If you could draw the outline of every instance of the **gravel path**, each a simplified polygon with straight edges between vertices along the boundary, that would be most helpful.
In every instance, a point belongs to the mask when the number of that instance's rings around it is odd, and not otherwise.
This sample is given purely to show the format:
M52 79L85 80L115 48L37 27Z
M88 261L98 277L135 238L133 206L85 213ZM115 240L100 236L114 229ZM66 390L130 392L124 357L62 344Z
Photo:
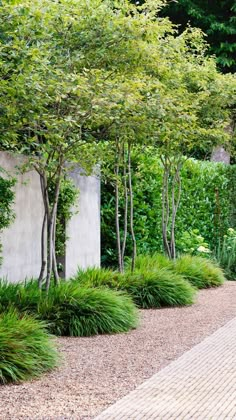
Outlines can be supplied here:
M108 336L99 336L87 338L58 338L59 345L63 353L64 360L62 366L50 374L37 381L33 381L20 385L2 386L0 390L0 399L1 403L0 420L35 419L49 419L62 420L66 419L87 420L93 418L107 407L132 390L163 367L202 340L228 321L236 316L236 282L227 282L222 288L200 291L197 303L191 307L141 311L141 324L138 329L127 334Z

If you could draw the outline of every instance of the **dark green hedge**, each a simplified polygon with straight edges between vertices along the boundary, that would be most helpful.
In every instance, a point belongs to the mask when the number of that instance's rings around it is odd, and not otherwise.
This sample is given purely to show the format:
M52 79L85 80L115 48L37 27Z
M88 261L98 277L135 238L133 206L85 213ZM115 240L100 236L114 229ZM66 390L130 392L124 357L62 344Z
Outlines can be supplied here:
M176 221L176 240L185 232L196 228L209 244L211 250L217 245L219 238L225 234L228 227L235 227L236 223L235 211L236 183L236 165L227 166L220 163L204 162L191 159L187 161L182 170L183 189L181 202ZM136 165L134 179L135 227L139 253L162 251L161 222L161 199L162 169L158 157L145 155L139 157L139 163ZM114 197L112 187L104 184L102 190L102 261L104 265L116 265L116 251L114 213ZM120 218L122 226L122 209Z

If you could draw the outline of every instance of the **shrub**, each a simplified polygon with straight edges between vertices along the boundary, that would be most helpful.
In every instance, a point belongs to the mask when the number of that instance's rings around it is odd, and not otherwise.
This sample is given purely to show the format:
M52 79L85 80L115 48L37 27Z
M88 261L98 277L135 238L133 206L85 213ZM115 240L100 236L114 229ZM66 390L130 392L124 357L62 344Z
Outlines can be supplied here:
M49 331L57 335L82 336L88 336L96 334L125 332L132 328L136 328L138 317L137 311L130 297L122 293L103 288L99 289L89 288L85 286L80 287L77 282L64 282L56 287L51 287L47 297L44 291L40 292L37 287L37 283L32 281L23 285L16 285L1 283L0 292L0 309L10 305L14 306L21 312L27 312L35 314L38 318L47 322Z
M223 272L218 265L214 263L211 260L196 256L184 255L176 260L174 266L175 271L180 274L184 276L191 284L200 289L203 288L216 287L222 285L225 279Z
M180 306L189 305L194 302L195 290L182 276L170 271L170 270L163 268L159 270L152 271L129 273L122 276L119 284L121 289L127 291L132 297L137 306L144 309L153 308L157 308L169 306Z
M44 372L51 369L56 366L58 359L58 355L50 336L46 332L44 323L38 321L26 315L20 316L13 311L8 312L0 315L0 384L11 382L17 382L39 376Z
M211 250L209 249L209 245L205 240L204 238L200 233L198 229L193 229L193 230L188 232L188 231L183 232L182 236L177 242L177 247L180 252L180 253L184 253L205 257L209 257L211 253Z
M221 163L201 161L189 159L183 167L181 172L182 182L182 188L181 199L176 221L176 240L177 244L181 243L181 239L185 231L199 230L209 249L213 250L228 227L235 227L235 215L231 210L235 208L236 192L236 165L225 165ZM161 231L162 209L161 195L163 170L161 163L155 151L151 150L146 153L138 156L133 163L136 169L133 175L134 204L135 206L134 225L138 248L140 253L162 252L163 248ZM114 188L108 183L102 183L102 214L101 218L102 240L102 263L106 266L117 266L116 238L115 229L110 228L114 225L115 215L115 207ZM120 217L121 235L123 234L124 204L122 196L120 202ZM127 255L132 256L132 241L129 235L127 241ZM176 250L182 252L182 246Z

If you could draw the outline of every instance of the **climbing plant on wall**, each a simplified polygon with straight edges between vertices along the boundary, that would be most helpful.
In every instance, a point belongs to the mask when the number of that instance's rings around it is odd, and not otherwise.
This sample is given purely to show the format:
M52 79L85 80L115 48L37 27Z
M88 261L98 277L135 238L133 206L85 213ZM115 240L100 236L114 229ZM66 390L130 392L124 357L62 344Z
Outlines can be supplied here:
M5 176L7 175L4 170L0 168L0 265L2 261L1 254L2 250L1 239L1 233L3 229L9 226L14 217L14 214L12 208L12 204L14 200L15 195L13 189L14 184L15 186L15 179L9 178Z

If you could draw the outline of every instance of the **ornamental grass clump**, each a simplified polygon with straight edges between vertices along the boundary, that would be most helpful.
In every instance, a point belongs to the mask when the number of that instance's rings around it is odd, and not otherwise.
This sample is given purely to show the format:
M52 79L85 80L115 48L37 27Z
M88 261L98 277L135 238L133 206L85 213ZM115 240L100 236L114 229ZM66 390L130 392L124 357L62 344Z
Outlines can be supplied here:
M119 286L121 290L125 290L133 299L136 305L140 308L148 309L151 308L158 308L170 306L181 306L190 305L194 303L196 291L182 276L170 271L170 270L164 268L156 271L138 271L134 273L128 273L120 277Z
M76 274L76 276L71 280L77 282L81 285L85 285L91 287L95 287L106 286L114 289L118 288L117 285L120 274L119 272L111 270L111 269L93 267L84 270L79 268Z
M77 275L74 280L76 282L83 282L91 287L105 286L114 289L126 292L131 296L135 304L140 308L158 308L166 306L178 306L189 305L194 302L195 290L182 276L172 271L165 268L159 268L155 266L150 258L151 264L146 264L148 257L144 259L139 259L138 269L133 273L129 271L124 274L105 269L90 269L82 271L78 271ZM169 263L172 262L163 256L163 261L167 260Z
M40 302L41 297L41 293L35 280L31 280L23 283L9 283L4 280L0 280L0 313L12 307L16 308L21 313L27 312L28 313L37 314L38 309L37 309Z
M138 322L138 315L137 310L130 297L120 292L103 288L89 288L85 286L79 287L77 283L64 282L59 287L51 288L47 299L41 300L38 310L38 313L41 318L47 321L51 332L57 335L74 336L89 336L99 334L106 334L126 332L136 327Z
M136 259L135 266L136 270L146 271L150 271L155 270L162 268L167 268L171 269L173 265L171 260L169 258L162 254L158 253L154 253L152 254L142 254L137 256ZM127 268L130 268L131 265L129 260L127 263Z
M176 260L174 264L174 270L179 274L185 277L191 284L199 289L206 288L217 287L223 284L225 280L224 274L220 267L217 264L210 260L202 257L187 255L183 255Z
M48 330L52 333L57 335L74 336L88 336L98 334L104 334L125 332L137 326L138 318L137 310L131 298L124 293L104 288L91 288L74 281L63 282L58 286L51 286L48 293L39 290L35 281L31 281L24 284L9 284L5 282L0 282L0 311L4 311L8 307L12 306L22 313L26 312L34 315L39 319L46 321Z
M46 331L45 324L25 314L21 315L17 314L15 310L0 314L0 384L4 384L10 382L18 382L39 376L45 372L54 368L58 362L58 354L51 336Z

